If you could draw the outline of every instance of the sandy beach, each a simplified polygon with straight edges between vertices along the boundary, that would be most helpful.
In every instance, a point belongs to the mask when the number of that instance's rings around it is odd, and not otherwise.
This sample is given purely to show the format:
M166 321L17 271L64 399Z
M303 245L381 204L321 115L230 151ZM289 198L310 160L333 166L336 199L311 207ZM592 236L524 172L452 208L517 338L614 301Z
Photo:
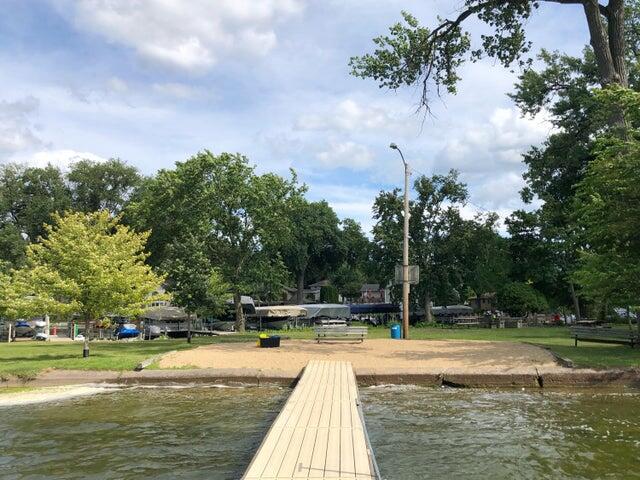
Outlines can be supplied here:
M350 361L357 375L364 372L378 374L402 371L406 373L440 373L449 371L488 374L527 372L538 370L563 370L551 353L542 348L527 344L506 342L416 340L409 342L386 339L370 339L360 343L335 342L318 344L310 340L283 340L280 348L264 349L257 348L255 343L232 343L203 346L195 349L169 353L160 359L159 366L165 368L265 369L296 375L311 359Z

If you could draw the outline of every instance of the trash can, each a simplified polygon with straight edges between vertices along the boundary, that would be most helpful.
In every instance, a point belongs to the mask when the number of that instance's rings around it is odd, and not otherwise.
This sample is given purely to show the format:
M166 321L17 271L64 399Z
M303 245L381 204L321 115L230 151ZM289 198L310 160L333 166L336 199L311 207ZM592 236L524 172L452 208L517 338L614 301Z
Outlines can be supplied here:
M391 339L400 339L401 337L401 326L398 324L393 324L390 328Z
M259 340L259 344L260 348L276 348L280 346L280 336L270 336L265 338L261 336Z

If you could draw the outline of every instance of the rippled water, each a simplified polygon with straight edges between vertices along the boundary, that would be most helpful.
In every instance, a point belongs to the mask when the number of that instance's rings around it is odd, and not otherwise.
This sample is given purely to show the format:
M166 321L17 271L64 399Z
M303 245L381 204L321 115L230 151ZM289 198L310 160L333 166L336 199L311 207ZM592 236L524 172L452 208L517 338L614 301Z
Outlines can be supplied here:
M394 480L413 479L581 479L611 478L622 479L640 478L640 393L594 393L495 391L449 389L431 389L395 386L361 389L367 425L378 463L385 478Z
M368 430L382 474L388 480L418 479L607 478L640 478L640 395L632 393L570 393L433 389L413 387L378 387L361 389ZM289 392L285 388L214 388L201 386L185 388L136 388L60 402L19 407L0 408L0 479L173 479L239 479Z

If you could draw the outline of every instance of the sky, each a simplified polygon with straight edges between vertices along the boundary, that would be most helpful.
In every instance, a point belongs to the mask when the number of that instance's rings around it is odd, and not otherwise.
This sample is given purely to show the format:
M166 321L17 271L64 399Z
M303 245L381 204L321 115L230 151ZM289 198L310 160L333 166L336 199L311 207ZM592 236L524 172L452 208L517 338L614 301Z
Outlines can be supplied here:
M539 145L552 130L544 111L535 118L523 118L506 94L512 91L519 70L512 72L487 59L463 67L457 96L447 95L432 102L432 117L415 112L420 92L411 86L395 92L379 89L374 81L351 77L348 58L373 51L372 38L387 32L390 25L400 20L402 9L413 13L423 24L433 25L438 16L453 17L463 1L414 0L3 0L0 34L0 163L17 162L40 166L50 163L64 168L77 159L101 160L117 156L148 175L202 151L244 153L260 172L273 171L286 176L292 167L309 187L308 197L313 200L326 199L341 218L354 217L368 232L373 224L371 208L378 191L403 186L403 168L398 154L387 146L393 141L400 146L415 176L457 170L471 192L465 215L484 209L498 212L503 217L523 205L519 196L524 168L520 155L532 145ZM525 27L535 51L544 48L578 54L589 39L580 6L543 4ZM472 34L483 33L484 25L474 21L467 25Z

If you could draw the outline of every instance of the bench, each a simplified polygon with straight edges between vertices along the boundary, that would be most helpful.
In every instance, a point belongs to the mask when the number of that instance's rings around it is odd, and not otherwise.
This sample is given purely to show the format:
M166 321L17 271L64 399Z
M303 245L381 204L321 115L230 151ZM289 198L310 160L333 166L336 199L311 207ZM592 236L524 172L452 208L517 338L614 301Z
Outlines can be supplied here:
M636 331L608 328L586 327L571 327L571 335L575 341L575 346L577 347L579 341L619 344L627 344L633 347L636 345L640 344L640 337Z
M358 326L351 327L344 325L337 325L333 326L327 325L329 326L318 326L314 328L317 342L318 344L322 340L340 340L359 339L362 343L368 332L368 327Z

